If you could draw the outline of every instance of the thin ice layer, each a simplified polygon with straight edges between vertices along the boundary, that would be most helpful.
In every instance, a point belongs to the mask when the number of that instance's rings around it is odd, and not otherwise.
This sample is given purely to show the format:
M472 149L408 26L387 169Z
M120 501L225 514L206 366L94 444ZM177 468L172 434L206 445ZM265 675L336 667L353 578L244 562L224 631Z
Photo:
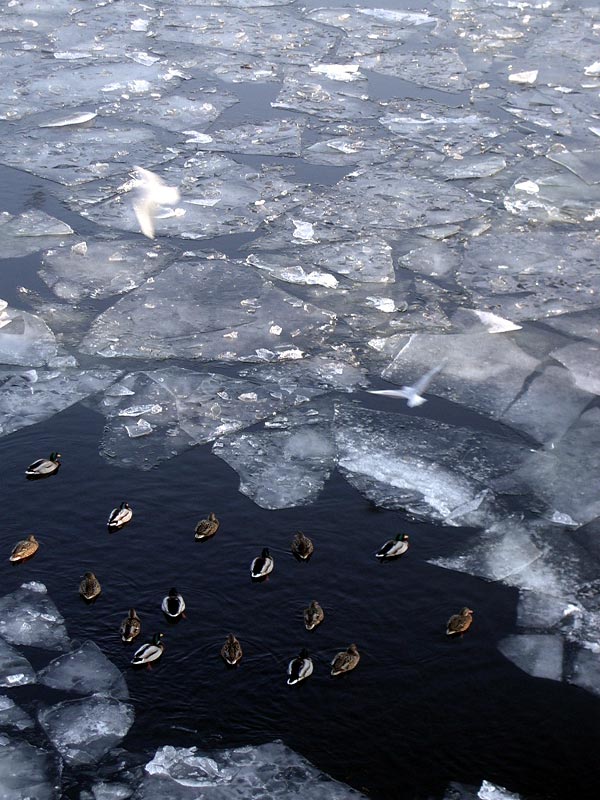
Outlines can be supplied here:
M12 644L34 646L42 649L63 651L67 649L69 642L63 618L50 598L44 585L36 582L24 583L19 589L0 598L0 635Z
M7 687L19 686L36 682L35 673L28 660L6 642L4 639L0 638L0 686Z
M57 767L54 759L49 753L26 742L16 738L11 738L5 735L0 735L0 800L17 800L17 798L25 798L33 800L57 800L59 793L58 788L60 784Z
M125 679L120 670L105 656L97 645L91 641L87 641L78 649L60 656L49 663L38 675L39 682L54 689L82 694L103 693L121 699L127 699L129 695Z
M96 763L125 737L134 721L133 707L110 697L94 695L87 698L62 702L41 711L38 716L41 725L49 739L68 765L90 765Z
M81 345L83 352L109 357L120 356L155 358L171 357L231 361L271 361L302 357L304 349L323 340L332 327L334 317L281 291L252 272L226 259L220 259L176 263L132 292L96 319Z
M33 727L34 723L30 716L14 703L14 701L6 695L0 695L0 728L13 728L21 731Z
M74 230L67 224L37 209L33 209L14 216L7 212L0 213L0 259L19 258L36 252L45 248L61 244L71 243L70 238Z

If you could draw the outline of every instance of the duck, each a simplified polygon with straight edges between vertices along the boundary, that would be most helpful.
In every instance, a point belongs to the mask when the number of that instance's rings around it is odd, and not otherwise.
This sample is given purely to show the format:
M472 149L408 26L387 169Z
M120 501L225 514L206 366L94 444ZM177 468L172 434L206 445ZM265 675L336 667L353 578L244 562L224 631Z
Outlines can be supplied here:
M107 525L109 531L115 531L120 529L132 520L133 513L128 503L122 501L118 508L113 509L110 514Z
M317 601L313 600L307 608L303 612L305 628L309 631L320 625L324 618L324 611Z
M48 459L39 459L30 464L25 473L26 477L31 479L47 477L56 473L61 465L60 459L61 455L56 452L52 452Z
M86 600L91 600L97 597L101 592L101 585L93 572L86 572L83 579L80 584L79 591L82 597Z
M385 542L376 554L376 558L385 560L388 559L396 558L405 553L409 547L409 536L406 534L398 534L395 538Z
M455 636L464 634L468 630L472 623L473 619L473 611L467 607L465 607L457 614L455 614L450 617L447 624L446 635L451 636Z
M127 617L123 621L120 626L120 634L123 642L131 642L141 633L141 621L134 608L130 609Z
M352 670L358 665L360 658L360 654L357 648L356 644L351 644L346 651L339 652L332 661L331 675L335 676L346 673Z
M288 674L287 685L293 685L298 683L309 677L313 671L313 662L307 650L303 648L300 652L298 656L290 661L288 667Z
M164 650L164 646L161 641L164 635L161 633L155 633L152 638L152 642L143 644L135 653L130 663L135 666L140 665L149 664L159 659L162 655Z
M34 555L37 551L39 547L39 543L33 534L18 542L14 547L9 560L16 563L27 559Z
M263 548L261 555L257 557L252 561L251 568L251 577L254 579L259 579L265 577L270 573L271 573L274 567L274 561L269 552L268 548Z
M174 587L169 590L168 595L164 597L161 607L165 615L171 619L178 619L184 612L186 607L185 602L181 594Z
M238 664L242 657L243 653L240 643L234 634L230 633L220 651L222 657L230 666L234 666Z
M292 553L299 559L305 561L310 558L314 550L314 546L312 540L306 536L300 531L298 531L293 538L291 546Z
M199 541L205 539L212 537L217 531L220 524L214 512L210 512L208 518L200 520L197 524L195 530L195 539Z

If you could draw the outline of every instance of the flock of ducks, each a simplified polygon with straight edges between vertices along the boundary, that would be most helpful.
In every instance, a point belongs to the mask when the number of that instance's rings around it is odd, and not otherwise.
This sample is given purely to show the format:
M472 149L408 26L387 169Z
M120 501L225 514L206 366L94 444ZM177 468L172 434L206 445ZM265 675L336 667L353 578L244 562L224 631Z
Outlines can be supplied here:
M150 642L144 644L136 650L130 663L134 666L149 665L159 659L164 652L163 633L155 633ZM302 682L313 673L314 665L307 650L303 648L298 655L289 662L287 684L292 685ZM39 459L31 464L24 473L29 480L49 477L57 473L61 465L59 453L53 451L48 459ZM361 656L355 643L351 645L346 650L338 653L331 663L331 676L337 676L349 672L357 666ZM174 622L185 615L186 602L174 586L162 600L161 608L166 617ZM393 539L386 541L375 555L379 560L389 560L401 557L409 548L409 535L399 534ZM274 569L274 560L268 548L264 548L259 556L253 559L250 569L251 579L256 582L263 582ZM459 613L451 616L446 627L446 635L453 637L462 636L471 626L473 619L473 610L465 606ZM40 545L33 534L18 542L12 550L10 561L14 563L29 560L37 551ZM126 643L132 643L141 633L141 621L133 607L120 625L121 640ZM134 515L129 503L123 502L111 511L107 523L108 531L117 531L129 523ZM236 666L244 655L241 644L231 632L219 652L227 665ZM292 553L299 561L307 561L313 555L314 545L311 539L301 532L296 532L291 544ZM79 593L86 602L93 602L101 592L101 585L94 573L86 571L79 587ZM195 529L195 539L199 541L207 539L215 535L219 528L219 521L212 511L207 518L199 521ZM313 600L303 613L305 628L309 632L322 623L325 615L323 609L317 601Z

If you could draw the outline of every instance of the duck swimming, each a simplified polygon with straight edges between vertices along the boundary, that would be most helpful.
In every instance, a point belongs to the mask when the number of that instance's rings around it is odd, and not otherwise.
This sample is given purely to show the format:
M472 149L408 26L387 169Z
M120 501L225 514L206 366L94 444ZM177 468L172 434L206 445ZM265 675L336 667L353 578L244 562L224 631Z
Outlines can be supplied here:
M313 600L307 608L303 612L305 628L309 631L312 630L322 622L324 618L324 611L317 601Z
M32 534L25 539L18 542L13 549L9 560L14 563L22 561L27 559L34 555L39 548L39 544L34 535Z
M461 635L468 630L472 623L473 619L473 611L465 606L459 613L451 616L447 624L446 635L451 636Z
M392 559L398 557L407 551L409 547L409 536L406 534L398 534L395 538L385 542L376 554L377 559Z
M184 613L186 606L182 596L174 587L169 590L169 594L163 599L161 606L162 610L165 614L165 615L171 619L177 619Z
M79 591L82 597L86 600L91 600L97 597L101 592L101 585L93 572L86 572L83 579L80 584Z
M243 653L240 643L234 634L230 633L220 652L223 659L231 666L235 666L241 660Z
M135 666L149 664L159 659L162 655L164 650L164 646L161 641L163 637L163 633L155 633L151 641L153 642L144 644L136 651L130 663Z
M57 472L61 465L60 458L60 454L56 452L52 452L48 459L39 459L35 461L26 469L25 474L28 479L35 479L49 477Z
M127 643L132 641L141 633L141 621L136 612L135 609L130 609L127 617L123 621L120 626L120 634L123 642Z
M341 652L336 655L332 662L331 676L335 676L346 673L354 669L358 664L360 659L360 655L358 650L356 644L351 644L346 651Z
M260 556L256 557L252 562L251 567L251 577L256 580L267 576L274 569L274 561L269 552L268 548L264 548Z
M107 527L109 531L115 531L120 529L132 520L133 513L128 503L122 502L119 507L112 510L108 519Z
M290 661L288 667L288 675L287 684L292 685L296 684L304 680L312 674L313 670L313 662L306 649L302 649L297 657Z
M199 541L205 539L212 537L217 532L220 523L215 514L211 512L207 519L203 519L198 522L195 529L195 539Z
M306 561L310 558L314 550L314 546L312 540L306 536L300 531L298 531L292 540L291 547L292 552L298 559Z

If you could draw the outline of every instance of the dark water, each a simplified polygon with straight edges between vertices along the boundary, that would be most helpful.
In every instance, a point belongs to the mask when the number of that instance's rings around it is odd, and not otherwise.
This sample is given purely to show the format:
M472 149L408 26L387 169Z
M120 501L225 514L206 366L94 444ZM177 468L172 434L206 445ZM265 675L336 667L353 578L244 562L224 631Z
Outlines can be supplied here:
M70 635L77 640L93 639L126 672L137 719L123 746L137 752L150 752L162 743L210 748L262 742L278 737L326 771L377 798L439 797L450 780L476 784L485 778L532 797L592 797L600 734L599 701L580 689L528 677L497 653L496 641L514 630L517 593L509 588L428 565L426 559L447 551L471 531L413 523L399 513L375 511L335 473L317 504L301 509L265 511L237 492L237 476L206 447L197 447L148 473L113 468L97 455L102 419L84 407L76 407L2 440L4 516L0 543L5 554L21 535L34 531L42 544L33 560L17 568L2 560L2 592L14 590L25 580L43 580L66 619ZM164 659L150 672L128 670L132 649L119 642L118 626L130 605L139 610L145 636L158 629L166 634ZM32 483L25 481L22 469L33 459L59 447L65 463L56 477ZM382 565L372 557L379 544L401 529L411 535L412 548L402 560ZM315 660L314 676L298 687L285 685L286 662L305 645ZM476 611L474 627L461 641L448 641L444 635L446 617L466 603ZM363 655L358 669L336 681L327 674L331 657L354 641ZM173 626L166 623L160 611L160 600L173 584L184 594L188 618ZM267 545L276 559L274 574L263 585L250 582L249 563ZM123 498L134 507L134 521L119 533L107 534L105 524L108 511ZM238 669L227 669L218 654L227 632L234 631L243 643L244 657ZM301 528L315 541L315 554L308 564L296 562L288 549L291 535ZM81 574L89 569L97 573L104 590L96 603L87 607L76 593ZM198 544L192 535L196 520L215 509L222 525L214 539ZM323 625L311 633L303 630L302 609L315 597L327 612ZM35 666L47 657L35 652Z

